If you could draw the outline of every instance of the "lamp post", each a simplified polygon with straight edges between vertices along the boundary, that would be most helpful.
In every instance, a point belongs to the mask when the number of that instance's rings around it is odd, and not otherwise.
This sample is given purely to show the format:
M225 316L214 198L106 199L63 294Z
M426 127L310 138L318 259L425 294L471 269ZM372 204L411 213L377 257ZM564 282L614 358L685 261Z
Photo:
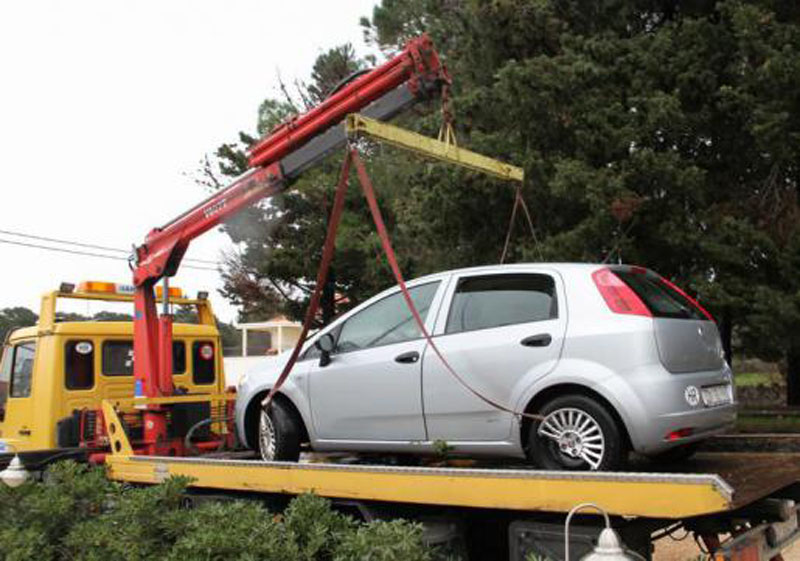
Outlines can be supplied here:
M569 528L572 517L579 511L586 508L593 508L603 515L605 523L605 527L600 533L596 545L592 551L580 559L580 561L643 561L643 559L636 553L623 549L620 538L615 531L611 528L609 516L604 509L593 503L582 503L572 508L568 514L565 523L565 561L570 561L569 550Z
M15 454L8 466L4 470L0 472L0 480L12 489L20 486L30 479L30 474L25 467L14 446L6 443L6 445L12 448Z

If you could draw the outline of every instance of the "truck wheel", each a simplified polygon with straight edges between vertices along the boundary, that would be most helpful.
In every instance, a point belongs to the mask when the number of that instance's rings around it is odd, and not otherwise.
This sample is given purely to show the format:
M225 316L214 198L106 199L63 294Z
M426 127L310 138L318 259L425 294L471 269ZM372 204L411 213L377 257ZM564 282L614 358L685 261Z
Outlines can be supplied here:
M262 459L266 461L297 461L299 458L301 442L301 432L299 424L292 411L279 400L275 399L270 404L266 411L262 408L260 414L258 432L258 445Z
M581 395L564 395L553 399L544 405L537 413L543 415L545 420L533 422L528 438L528 451L529 459L542 468L553 470L616 470L622 465L626 455L626 451L619 427L607 409L592 398Z

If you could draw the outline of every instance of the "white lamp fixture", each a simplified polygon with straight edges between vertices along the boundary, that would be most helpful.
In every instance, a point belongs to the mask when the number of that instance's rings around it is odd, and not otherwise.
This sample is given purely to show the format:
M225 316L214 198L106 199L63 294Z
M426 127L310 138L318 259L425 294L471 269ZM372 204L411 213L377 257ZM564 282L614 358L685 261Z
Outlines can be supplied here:
M580 561L642 561L641 557L633 552L623 549L620 538L617 534L611 527L608 515L604 509L593 503L582 503L572 508L567 516L565 524L565 561L570 561L569 550L569 525L574 514L585 508L592 508L598 511L603 515L605 522L605 527L599 535L595 548L589 553L582 557Z
M18 454L15 454L8 466L4 470L0 472L0 480L12 489L20 486L30 479L30 474L25 467Z

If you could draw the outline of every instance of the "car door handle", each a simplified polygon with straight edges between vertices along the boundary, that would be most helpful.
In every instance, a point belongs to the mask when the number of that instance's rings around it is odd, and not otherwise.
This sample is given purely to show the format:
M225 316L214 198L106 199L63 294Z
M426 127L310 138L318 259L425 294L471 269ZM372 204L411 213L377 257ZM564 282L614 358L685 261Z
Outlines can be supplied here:
M415 363L419 360L420 356L417 351L411 351L400 354L394 358L395 362L402 363Z
M550 334L544 333L530 336L523 339L519 342L524 346L533 347L546 347L552 342L552 338Z

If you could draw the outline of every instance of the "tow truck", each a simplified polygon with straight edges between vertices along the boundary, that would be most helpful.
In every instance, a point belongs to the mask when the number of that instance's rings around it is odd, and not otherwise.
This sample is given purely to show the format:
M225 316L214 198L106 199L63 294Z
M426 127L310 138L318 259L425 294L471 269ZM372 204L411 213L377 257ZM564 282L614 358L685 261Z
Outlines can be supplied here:
M225 448L225 430L208 431L203 448L188 446L189 439L176 431L176 407L230 401L231 395L198 391L176 396L171 348L180 331L172 326L168 279L174 276L191 241L242 209L288 188L303 172L346 143L355 112L383 122L414 103L446 93L451 81L428 36L412 39L403 51L381 66L342 86L320 105L276 128L250 150L251 170L220 191L162 227L152 230L136 252L134 271L134 397L103 399L98 429L108 446L87 456L89 461L105 463L109 478L130 484L156 484L173 475L192 478L187 503L241 496L271 502L307 491L330 498L337 505L367 519L401 516L420 520L431 530L428 540L466 553L470 559L528 559L530 555L557 560L589 553L619 559L624 547L633 552L623 558L651 558L653 540L693 533L715 559L780 559L781 552L799 537L797 502L800 497L800 456L788 454L699 454L697 459L651 472L647 464L634 464L631 472L617 473L536 471L524 466L477 464L467 467L402 466L395 463L267 462L241 458L241 452L205 452ZM448 139L417 141L413 135L388 131L383 139L427 155L508 177L516 171L457 148ZM600 509L606 516L582 515L568 535L567 531L575 513L590 507ZM158 316L156 286L163 280L163 313ZM594 539L604 525L617 531L604 530L596 547Z
M101 406L104 399L130 397L134 392L133 369L133 321L91 321L63 320L59 313L60 305L66 301L111 303L129 305L133 303L133 286L102 281L87 281L77 284L66 283L41 297L39 322L35 326L18 329L9 333L5 342L0 375L0 470L17 454L29 469L38 470L57 459L71 458L80 461L88 461L91 454L102 454L108 447L108 440L103 435ZM226 391L220 338L211 304L206 293L199 293L197 298L186 298L179 287L170 287L171 303L192 311L197 323L176 324L172 350L172 378L175 386L182 395L201 392L220 394ZM176 432L186 433L192 424L208 417L211 410L194 411L199 416L196 420L187 409L174 411ZM142 428L134 422L129 428L131 434L140 433ZM163 302L163 291L158 287L156 298Z

